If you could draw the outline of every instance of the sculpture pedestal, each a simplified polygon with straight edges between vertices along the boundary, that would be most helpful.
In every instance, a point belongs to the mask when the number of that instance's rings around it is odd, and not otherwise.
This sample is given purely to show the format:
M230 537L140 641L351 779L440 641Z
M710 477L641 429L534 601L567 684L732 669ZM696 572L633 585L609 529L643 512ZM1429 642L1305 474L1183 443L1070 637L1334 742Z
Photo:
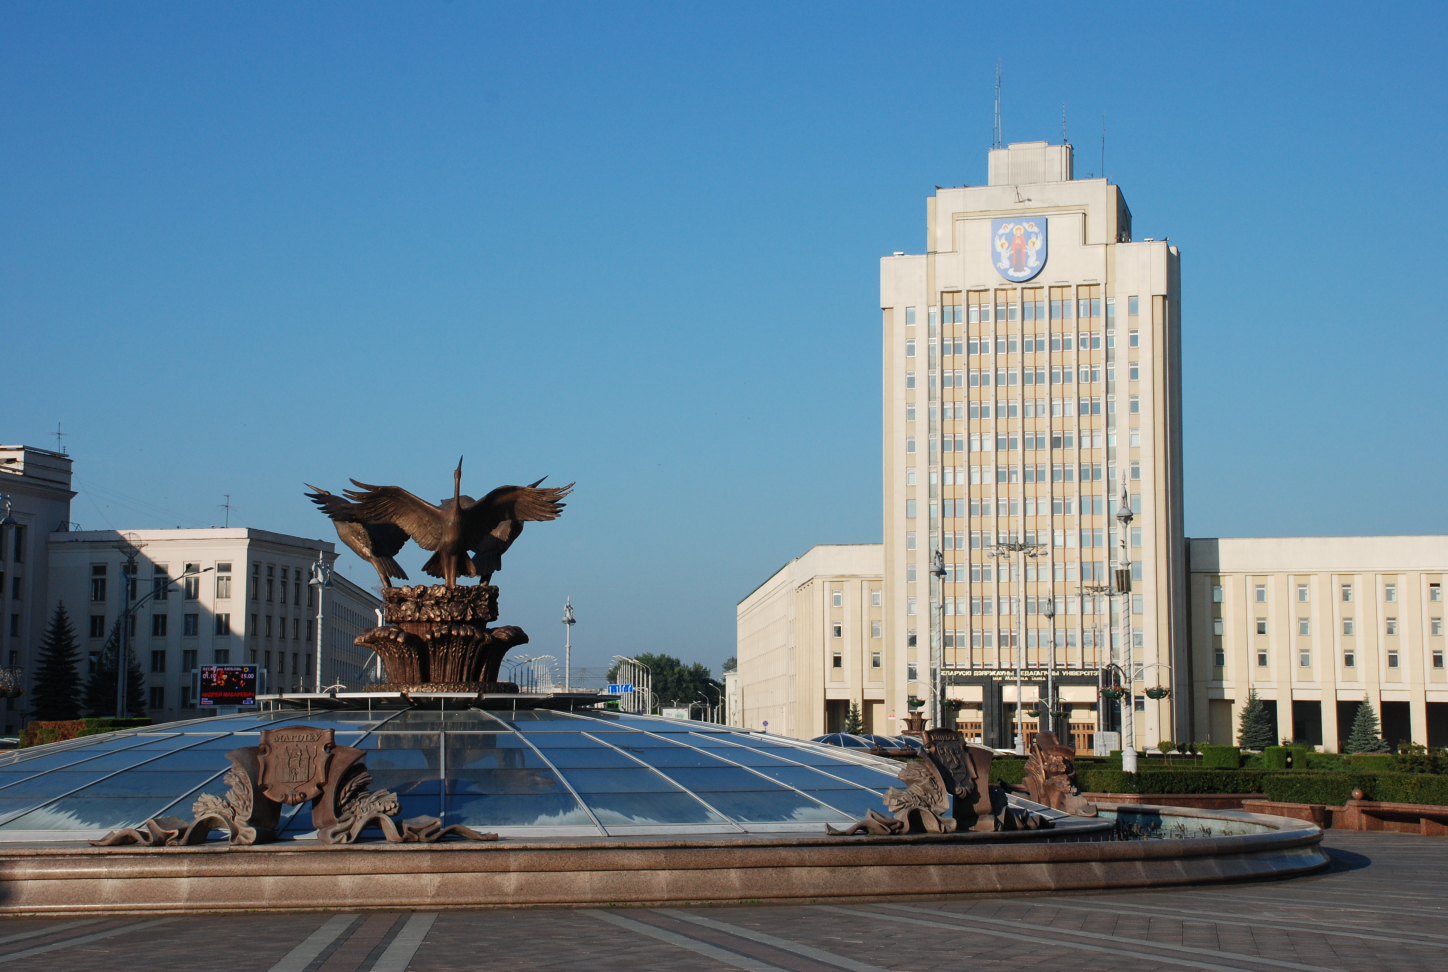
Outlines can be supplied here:
M451 587L418 585L384 589L384 618L389 626L369 630L355 639L354 644L377 653L385 666L389 683L375 687L381 691L422 692L485 692L516 691L516 685L496 681L502 659L511 648L529 642L526 633L517 626L486 627L497 618L497 586L477 585Z

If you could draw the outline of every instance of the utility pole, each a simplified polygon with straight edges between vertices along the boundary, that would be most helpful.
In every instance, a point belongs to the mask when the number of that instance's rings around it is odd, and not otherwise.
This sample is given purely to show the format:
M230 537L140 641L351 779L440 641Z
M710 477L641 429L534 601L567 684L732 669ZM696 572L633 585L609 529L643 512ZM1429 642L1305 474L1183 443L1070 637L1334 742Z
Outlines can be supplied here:
M930 648L931 682L933 701L931 718L936 728L946 728L943 720L944 710L944 663L943 650L944 628L944 579L946 575L942 550L936 549L933 554L930 573L937 582L938 629L932 639Z
M131 616L132 587L137 574L137 558L141 548L147 545L132 534L126 534L114 547L126 557L126 563L122 569L122 609L119 620L117 656L117 703L116 716L119 720L127 717L128 677L128 635Z
M1122 470L1121 489L1116 516L1119 524L1119 552L1116 573L1116 588L1122 599L1121 621L1126 690L1126 703L1123 708L1122 770L1131 773L1137 772L1137 756L1134 733L1134 671L1131 623L1132 609L1131 600L1132 570L1128 532L1130 524L1134 518L1131 508L1126 478Z
M332 588L332 567L325 562L324 551L319 550L318 560L312 565L312 576L308 584L317 590L316 644L315 649L315 692L321 695L322 685L322 667L324 636L323 632L324 620L324 610L323 606L325 590Z
M571 596L566 599L564 614L561 622L565 624L565 692L571 692L571 630L576 620L571 604Z

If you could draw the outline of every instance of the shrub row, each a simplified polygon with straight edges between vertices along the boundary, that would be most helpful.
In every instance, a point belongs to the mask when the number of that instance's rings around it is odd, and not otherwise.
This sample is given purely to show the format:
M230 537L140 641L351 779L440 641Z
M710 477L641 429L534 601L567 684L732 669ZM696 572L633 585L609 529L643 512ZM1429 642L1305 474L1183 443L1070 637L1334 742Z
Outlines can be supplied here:
M113 718L90 718L60 721L32 721L20 734L20 748L62 741L124 729L151 725L152 720L142 717L121 719Z
M1091 792L1154 794L1201 794L1224 793L1238 794L1261 793L1265 773L1261 771L1200 769L1168 769L1132 774L1117 770L1103 770L1077 771L1077 781L1081 790Z
M1264 791L1271 801L1340 806L1350 799L1354 789L1361 789L1365 799L1386 802L1448 806L1448 777L1425 774L1309 771L1304 773L1279 773L1267 775Z

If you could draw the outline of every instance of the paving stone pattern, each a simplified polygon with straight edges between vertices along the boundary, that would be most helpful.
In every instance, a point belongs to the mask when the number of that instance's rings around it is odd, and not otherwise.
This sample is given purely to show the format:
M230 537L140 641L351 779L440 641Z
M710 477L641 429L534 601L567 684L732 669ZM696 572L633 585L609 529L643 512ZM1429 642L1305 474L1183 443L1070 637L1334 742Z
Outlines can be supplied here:
M234 972L422 972L483 969L624 972L930 972L934 970L1218 970L1222 972L1397 972L1448 969L1448 840L1396 834L1329 832L1325 844L1335 862L1331 872L1287 881L1105 894L990 896L809 906L494 910L370 913L37 919L0 919L0 967L6 971L159 972L214 967Z

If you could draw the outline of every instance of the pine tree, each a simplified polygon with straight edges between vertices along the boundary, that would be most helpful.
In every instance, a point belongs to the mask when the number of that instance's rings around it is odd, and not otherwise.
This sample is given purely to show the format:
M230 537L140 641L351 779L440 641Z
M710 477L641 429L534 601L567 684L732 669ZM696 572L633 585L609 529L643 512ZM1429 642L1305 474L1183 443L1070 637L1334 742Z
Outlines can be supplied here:
M850 734L859 734L864 732L864 725L860 706L857 702L852 702L846 719L844 724L843 731Z
M1379 719L1367 696L1358 706L1350 733L1346 743L1346 751L1351 754L1374 753L1387 753L1391 751L1389 743L1381 737Z
M39 720L73 720L80 718L81 682L78 670L79 651L74 632L63 603L58 603L42 644L33 692L32 718Z
M116 713L117 684L116 680L117 658L120 646L120 622L118 619L97 659L95 669L90 675L85 688L85 707L93 717L114 717ZM128 692L126 711L129 716L146 716L145 680L132 644L127 653L130 657L127 674Z
M1260 750L1276 744L1270 718L1265 706L1258 697L1254 689L1250 689L1245 705L1241 714L1239 726L1239 744L1242 748Z

